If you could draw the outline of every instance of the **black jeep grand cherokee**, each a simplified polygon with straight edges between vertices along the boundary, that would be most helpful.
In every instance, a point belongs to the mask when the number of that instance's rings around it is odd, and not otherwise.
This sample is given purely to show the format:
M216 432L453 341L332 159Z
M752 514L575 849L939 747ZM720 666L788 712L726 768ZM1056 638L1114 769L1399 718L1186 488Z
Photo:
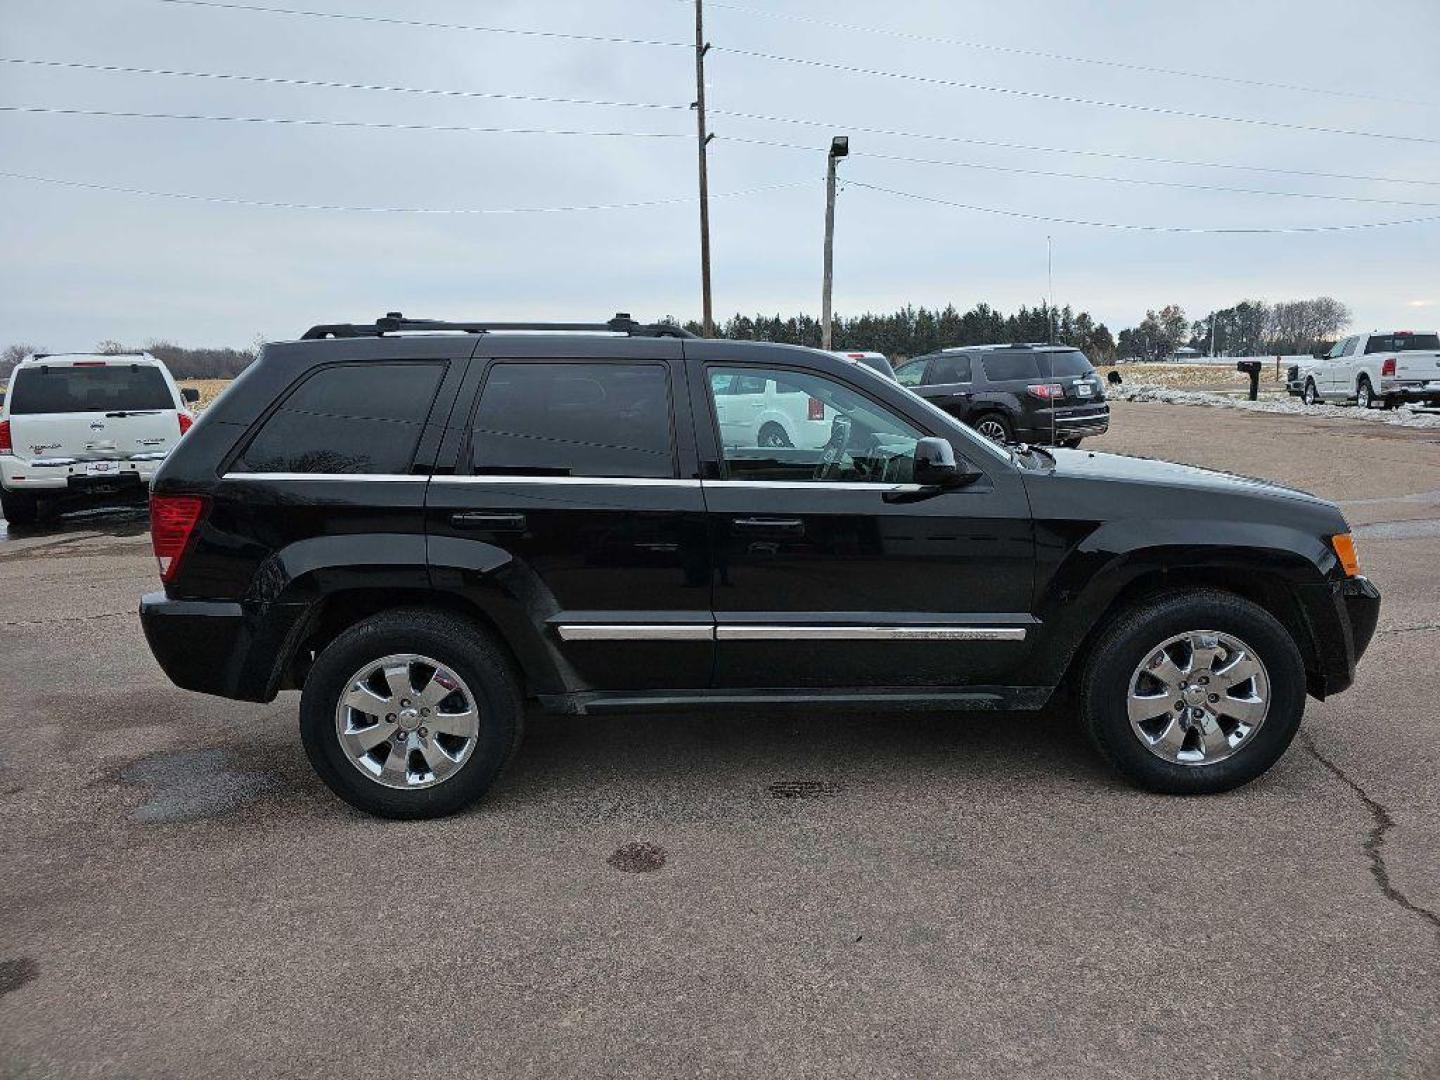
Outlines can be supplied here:
M620 317L597 325L443 324L387 316L372 326L318 326L298 342L272 345L203 416L154 478L151 528L165 590L142 599L143 630L166 673L184 688L261 703L299 687L301 738L318 773L344 799L383 816L422 817L457 811L489 789L517 745L525 700L579 714L703 705L1034 710L1073 684L1087 732L1101 753L1131 780L1164 793L1228 790L1266 771L1296 734L1307 692L1320 697L1347 688L1377 622L1379 594L1359 572L1345 520L1333 504L1270 484L1159 462L1075 451L1003 450L899 386L827 353L778 345L705 340ZM760 445L755 401L794 401L820 432L788 448ZM724 403L739 384L744 408Z

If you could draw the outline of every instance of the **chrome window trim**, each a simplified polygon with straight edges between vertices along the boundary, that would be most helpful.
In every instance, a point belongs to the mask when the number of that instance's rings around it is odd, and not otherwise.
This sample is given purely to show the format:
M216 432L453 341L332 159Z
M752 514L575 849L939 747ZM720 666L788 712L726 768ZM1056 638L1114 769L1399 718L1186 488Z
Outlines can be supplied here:
M401 474L379 473L375 474L347 473L340 474L332 473L238 472L230 472L222 475L221 480L245 480L355 482L424 482L430 480L431 476L420 474Z
M825 481L720 480L706 480L701 482L705 488L764 489L863 491L876 492L918 492L923 485L908 483Z
M698 487L702 483L698 479L582 476L555 476L512 474L482 474L478 475L438 475L431 478L439 483L512 485L521 484L554 485L602 486Z
M738 489L821 490L876 492L917 492L923 485L908 483L821 481L713 480L669 478L628 478L518 475L508 474L485 475L363 474L257 472L253 473L231 472L223 475L223 480L260 479L286 482L307 481L348 482L433 482L441 484L506 485L669 487L680 488L712 487Z

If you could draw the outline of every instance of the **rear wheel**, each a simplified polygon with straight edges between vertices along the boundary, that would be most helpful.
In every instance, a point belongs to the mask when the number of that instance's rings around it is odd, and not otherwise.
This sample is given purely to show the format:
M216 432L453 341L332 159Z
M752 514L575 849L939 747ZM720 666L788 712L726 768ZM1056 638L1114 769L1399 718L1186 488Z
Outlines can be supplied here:
M1318 392L1313 379L1307 379L1304 388L1302 399L1307 406L1315 406L1319 399Z
M0 511L7 522L16 526L23 526L35 523L38 517L38 503L35 495L27 492L18 492L0 491Z
M1004 445L1014 442L1013 426L1005 416L997 412L988 412L982 414L975 419L973 423L974 428L978 433L994 442Z
M757 440L759 446L767 448L787 448L793 446L783 427L773 422L766 422L760 429Z
M308 758L326 784L341 798L370 813L392 818L429 818L454 813L473 803L493 785L518 744L522 727L521 699L507 659L479 626L445 612L402 610L378 615L347 630L322 651L306 679L301 704L300 728Z
M1303 715L1306 689L1303 660L1287 629L1261 607L1232 594L1202 590L1162 595L1123 615L1106 631L1090 655L1081 689L1085 730L1096 748L1118 770L1136 785L1167 794L1208 794L1239 787L1267 771L1289 746Z
M1367 376L1361 376L1357 386L1356 405L1363 409L1369 409L1374 405L1375 401L1372 386Z

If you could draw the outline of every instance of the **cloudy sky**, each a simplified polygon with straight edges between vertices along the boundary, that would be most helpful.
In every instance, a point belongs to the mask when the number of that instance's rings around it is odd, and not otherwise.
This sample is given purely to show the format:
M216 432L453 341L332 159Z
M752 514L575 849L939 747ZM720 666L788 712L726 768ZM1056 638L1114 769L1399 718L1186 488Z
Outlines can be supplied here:
M1440 3L1430 0L1007 1L716 0L707 7L714 294L717 313L819 311L825 149L833 133L851 134L836 227L836 310L985 301L1007 310L1046 295L1046 235L1054 237L1054 295L1119 329L1169 301L1196 317L1241 298L1334 295L1352 305L1357 329L1440 325ZM695 190L693 6L685 0L252 0L260 6L657 42L638 44L237 10L151 0L0 0L0 57L26 60L645 104L658 107L543 102L0 64L0 106L626 134L522 134L0 112L0 172L113 188L266 203L484 210L651 203L646 207L503 214L367 213L172 199L0 177L0 343L25 341L59 350L160 337L198 346L294 336L315 321L368 320L389 309L437 317L699 317ZM1265 235L1129 231L1006 215L1192 229L1279 229L1437 219L1385 228ZM1202 120L1196 112L1266 123Z

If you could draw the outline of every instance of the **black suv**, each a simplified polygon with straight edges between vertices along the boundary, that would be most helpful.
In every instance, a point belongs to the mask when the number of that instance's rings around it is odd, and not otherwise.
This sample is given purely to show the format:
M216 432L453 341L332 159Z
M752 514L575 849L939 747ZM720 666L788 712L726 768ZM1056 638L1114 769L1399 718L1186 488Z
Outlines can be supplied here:
M897 380L992 440L1003 443L1023 442L1076 448L1084 437L1105 434L1109 425L1109 409L1102 382L1083 353L1071 347L1034 344L1017 344L946 349L907 361L896 369Z
M1332 503L1274 485L1165 463L1075 451L1001 448L881 375L830 354L775 344L705 340L627 319L555 327L413 321L391 315L370 326L318 326L298 342L273 344L205 413L160 469L152 488L152 534L164 589L141 600L143 630L164 671L183 688L261 703L299 687L303 745L323 780L350 803L385 816L422 817L457 811L489 789L519 741L525 703L583 714L687 707L1035 710L1072 685L1087 732L1104 756L1133 781L1161 792L1224 791L1265 772L1294 737L1308 692L1319 697L1347 688L1376 625L1380 595L1359 572L1345 520ZM790 447L760 440L757 402L781 400L808 417Z

